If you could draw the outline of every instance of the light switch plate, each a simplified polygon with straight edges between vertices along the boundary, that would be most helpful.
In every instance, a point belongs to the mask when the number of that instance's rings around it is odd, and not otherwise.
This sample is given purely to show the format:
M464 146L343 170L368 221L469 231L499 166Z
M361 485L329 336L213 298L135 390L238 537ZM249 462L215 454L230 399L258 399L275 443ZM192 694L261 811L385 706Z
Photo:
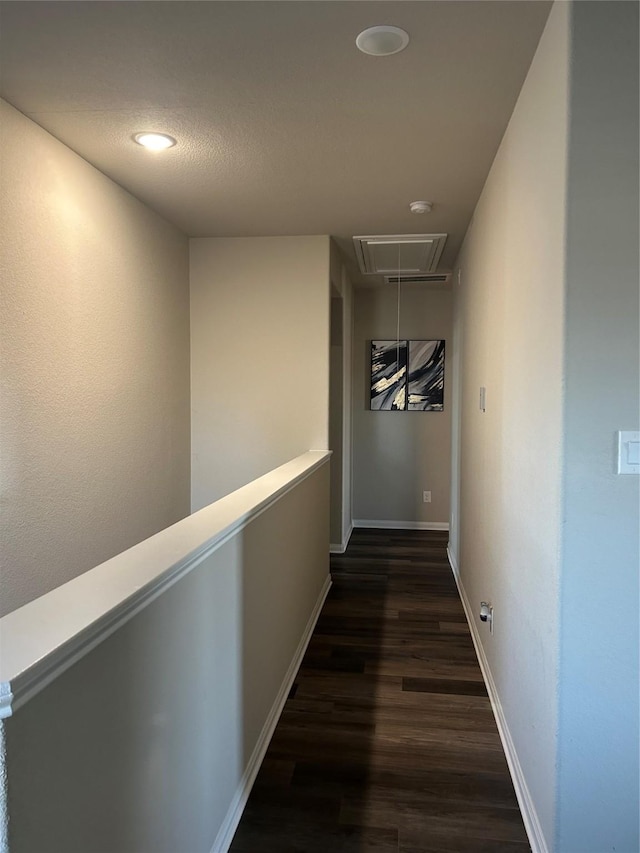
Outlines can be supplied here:
M618 438L617 469L617 474L640 474L640 432L636 431L618 431Z

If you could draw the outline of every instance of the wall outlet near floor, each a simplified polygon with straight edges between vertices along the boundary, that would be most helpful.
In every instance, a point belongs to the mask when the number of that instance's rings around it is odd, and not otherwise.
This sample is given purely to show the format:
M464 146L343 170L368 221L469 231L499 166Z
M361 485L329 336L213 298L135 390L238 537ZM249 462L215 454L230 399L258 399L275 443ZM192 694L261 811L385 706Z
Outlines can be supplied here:
M431 503L431 491L429 491L425 490L424 492L423 490L423 503Z

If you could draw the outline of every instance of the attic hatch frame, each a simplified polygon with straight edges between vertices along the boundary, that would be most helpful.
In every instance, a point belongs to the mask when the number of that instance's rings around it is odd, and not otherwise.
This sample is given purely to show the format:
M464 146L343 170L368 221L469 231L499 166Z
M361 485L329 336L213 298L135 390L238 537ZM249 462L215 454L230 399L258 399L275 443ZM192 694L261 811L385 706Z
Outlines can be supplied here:
M361 272L366 275L416 275L432 273L436 271L448 234L422 234L359 236L353 237L355 252ZM400 255L402 248L405 261L405 267L400 266Z

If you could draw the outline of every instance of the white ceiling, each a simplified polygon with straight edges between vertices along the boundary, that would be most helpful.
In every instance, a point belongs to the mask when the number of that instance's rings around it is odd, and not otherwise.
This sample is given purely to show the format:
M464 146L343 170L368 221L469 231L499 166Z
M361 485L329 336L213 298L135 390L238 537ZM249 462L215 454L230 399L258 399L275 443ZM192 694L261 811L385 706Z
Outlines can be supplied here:
M352 257L352 235L433 232L450 234L439 268L451 268L533 55L551 5L547 2L464 0L401 2L286 0L282 2L219 2L215 0L156 2L45 2L0 2L0 79L2 96L144 202L192 236L332 234ZM364 55L354 47L355 36L365 27L387 23L407 29L412 39L404 52L383 58ZM152 155L132 142L132 135L140 130L163 130L178 139L176 148ZM418 217L408 211L408 202L418 199L433 200L433 213Z

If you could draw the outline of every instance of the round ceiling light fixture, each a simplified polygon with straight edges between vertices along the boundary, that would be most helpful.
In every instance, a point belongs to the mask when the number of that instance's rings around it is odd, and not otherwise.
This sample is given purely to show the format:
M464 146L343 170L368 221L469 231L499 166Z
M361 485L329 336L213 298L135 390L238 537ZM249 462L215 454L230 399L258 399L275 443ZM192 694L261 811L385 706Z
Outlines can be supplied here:
M136 143L150 150L158 151L167 149L176 145L176 140L172 137L166 134L155 132L141 132L134 135L134 139Z
M419 201L410 202L409 207L410 211L415 214L423 214L431 212L433 206L433 202L421 200Z
M409 44L409 34L404 30L395 26L384 25L367 28L356 37L356 45L360 51L366 54L376 56L385 56L394 54L403 50Z

